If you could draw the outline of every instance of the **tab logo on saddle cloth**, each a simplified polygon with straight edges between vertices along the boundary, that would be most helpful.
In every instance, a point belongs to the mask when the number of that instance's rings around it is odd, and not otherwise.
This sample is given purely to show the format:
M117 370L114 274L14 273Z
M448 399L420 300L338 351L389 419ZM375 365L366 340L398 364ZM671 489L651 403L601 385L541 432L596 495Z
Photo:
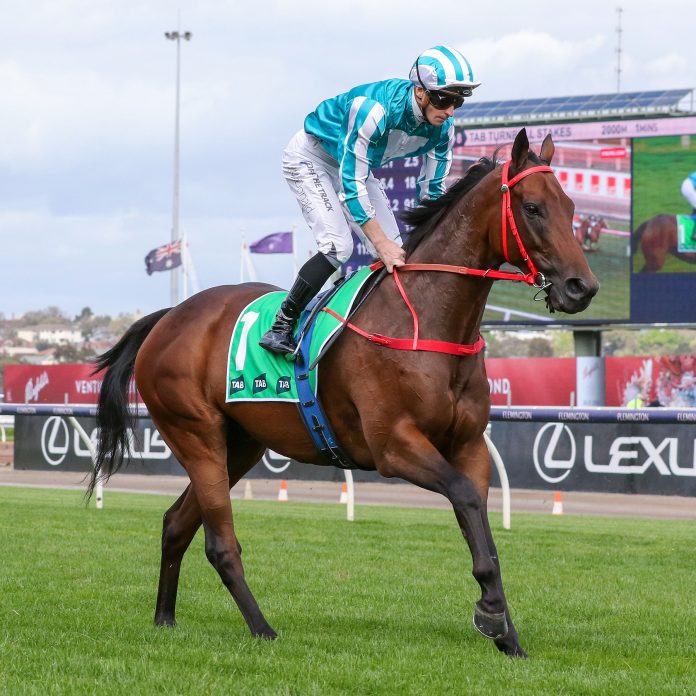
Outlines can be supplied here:
M271 326L279 307L287 293L278 291L269 293L251 302L241 313L232 332L227 360L227 388L226 401L299 401L292 362L289 357L268 352L258 345L260 338ZM360 290L372 272L367 266L348 278L331 299L328 306L339 315L345 317L349 312ZM320 352L322 347L340 327L340 321L325 312L319 312L315 320L315 327L312 337L309 356L305 356L309 365ZM310 384L315 395L316 390L318 366L309 373ZM303 316L300 325L306 320Z

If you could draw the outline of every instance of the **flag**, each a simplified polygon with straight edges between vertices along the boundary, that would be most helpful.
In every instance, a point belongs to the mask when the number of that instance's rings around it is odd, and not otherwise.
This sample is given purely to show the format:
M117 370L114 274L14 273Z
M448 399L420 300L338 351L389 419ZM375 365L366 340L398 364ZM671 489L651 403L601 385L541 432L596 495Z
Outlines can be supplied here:
M161 271L168 271L181 265L182 263L182 240L180 239L156 248L149 252L145 258L146 271L149 276L154 272Z
M271 253L293 253L293 245L292 232L277 232L266 236L253 243L249 246L250 252L266 254Z

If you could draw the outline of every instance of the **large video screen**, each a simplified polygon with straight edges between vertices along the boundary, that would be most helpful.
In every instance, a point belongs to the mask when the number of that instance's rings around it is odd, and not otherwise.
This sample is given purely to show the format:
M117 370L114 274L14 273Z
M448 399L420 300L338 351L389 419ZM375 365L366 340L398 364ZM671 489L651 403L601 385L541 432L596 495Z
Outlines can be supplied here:
M552 133L556 149L552 164L560 183L575 204L574 231L602 288L589 308L580 315L549 314L543 302L533 302L534 290L521 284L501 282L494 284L484 316L484 325L492 327L508 324L541 326L548 323L570 325L648 324L658 322L696 324L696 303L693 298L696 287L696 229L691 207L682 190L691 175L696 190L696 118L679 118L528 126L529 142L537 152L546 134ZM462 176L468 167L482 156L490 157L498 147L500 158L507 159L519 127L457 130L450 184ZM415 205L415 185L420 169L419 157L395 161L377 172L396 212Z

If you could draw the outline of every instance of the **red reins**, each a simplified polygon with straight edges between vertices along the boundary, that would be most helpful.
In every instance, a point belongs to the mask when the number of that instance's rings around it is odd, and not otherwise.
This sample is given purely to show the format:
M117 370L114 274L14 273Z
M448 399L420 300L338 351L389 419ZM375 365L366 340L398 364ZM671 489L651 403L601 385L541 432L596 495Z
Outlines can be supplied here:
M492 269L485 270L444 264L414 263L394 267L392 275L399 291L413 318L413 338L396 338L375 334L370 334L355 326L329 308L322 309L352 330L370 341L380 345L399 350L437 352L460 356L477 354L486 346L480 335L474 344L461 344L435 340L420 339L418 316L407 295L399 277L400 271L436 271L498 279L522 281L541 289L547 286L543 274L539 273L526 250L519 234L512 210L510 189L521 180L531 174L541 172L554 172L550 166L535 166L519 172L514 178L508 180L509 160L503 164L501 180L502 204L502 246L505 259L510 262L507 241L507 229L508 223L523 260L527 265L530 273L509 272ZM369 266L373 270L381 268L384 264L380 261Z

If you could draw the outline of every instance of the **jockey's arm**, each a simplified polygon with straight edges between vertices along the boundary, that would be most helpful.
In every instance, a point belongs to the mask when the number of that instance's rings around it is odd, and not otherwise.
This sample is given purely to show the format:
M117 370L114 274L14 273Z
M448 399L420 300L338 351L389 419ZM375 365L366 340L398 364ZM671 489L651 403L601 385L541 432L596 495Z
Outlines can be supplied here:
M453 123L449 123L449 127L441 133L440 140L433 150L427 152L423 158L423 163L417 185L417 197L419 202L426 199L437 199L446 191L445 182L451 166L454 143L455 131Z
M365 235L374 246L378 254L380 259L385 265L388 272L392 273L394 266L399 266L405 264L405 252L403 248L387 237L376 218L371 218L360 226Z
M362 99L353 102L342 125L344 134L341 139L340 159L341 189L339 196L344 201L349 213L375 248L380 259L391 274L395 265L402 265L405 261L405 252L400 246L387 237L375 216L375 211L367 193L366 182L370 172L371 153L375 145L384 132L386 122L385 109L378 101Z

